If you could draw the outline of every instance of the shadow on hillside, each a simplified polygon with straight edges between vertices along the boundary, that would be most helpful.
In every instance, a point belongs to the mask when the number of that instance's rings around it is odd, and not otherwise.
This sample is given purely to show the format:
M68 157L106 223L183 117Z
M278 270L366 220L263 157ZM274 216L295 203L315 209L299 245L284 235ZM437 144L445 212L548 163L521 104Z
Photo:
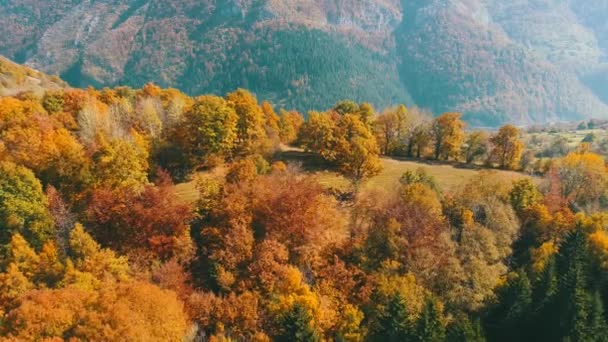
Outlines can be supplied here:
M320 157L312 153L296 150L283 150L285 151L280 151L275 154L273 159L276 161L281 161L289 165L299 166L302 170L309 172L324 171L336 171L336 167L332 164L325 161Z
M460 169L477 170L490 169L487 165L473 164L469 164L461 162L455 161L443 161L431 159L405 157L395 156L382 156L384 158L397 161L410 162L414 163L427 165L432 166L449 166Z

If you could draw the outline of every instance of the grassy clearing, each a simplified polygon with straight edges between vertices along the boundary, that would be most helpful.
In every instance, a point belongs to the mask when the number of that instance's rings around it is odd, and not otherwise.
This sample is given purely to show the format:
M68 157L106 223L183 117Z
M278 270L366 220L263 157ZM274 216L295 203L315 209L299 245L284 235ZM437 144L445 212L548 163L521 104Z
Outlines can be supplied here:
M434 177L442 189L447 192L455 191L466 184L479 175L480 170L453 165L437 163L430 161L422 161L400 160L389 158L382 158L383 170L379 175L365 182L362 186L362 190L383 189L389 189L395 187L403 173L409 170L413 171L421 168ZM350 182L336 171L328 170L317 160L311 154L292 149L281 152L277 158L289 164L298 165L305 171L316 176L321 184L327 188L333 188L346 191L351 188ZM196 179L203 175L220 176L225 173L225 169L221 168L210 172L202 172L191 177L191 181L176 185L176 191L179 197L188 202L195 202L198 198L198 192L196 188ZM494 170L504 180L511 181L531 176L512 171Z
M403 173L409 170L414 171L422 168L429 174L435 178L439 186L446 192L454 191L465 185L474 178L478 176L480 171L476 169L463 168L452 165L440 164L426 162L399 160L388 158L382 158L383 171L377 176L369 180L362 185L363 190L368 190L380 188L389 189L395 187ZM337 188L343 190L348 189L350 183L336 172L324 171L313 172L319 177L319 180L324 186ZM510 171L496 170L500 177L508 181L530 177L521 173Z
M210 171L199 172L194 174L190 176L188 181L175 185L175 191L178 197L182 200L188 203L193 203L197 201L199 197L199 193L197 187L198 178L207 176L214 177L222 177L226 174L227 170L224 166L220 166Z

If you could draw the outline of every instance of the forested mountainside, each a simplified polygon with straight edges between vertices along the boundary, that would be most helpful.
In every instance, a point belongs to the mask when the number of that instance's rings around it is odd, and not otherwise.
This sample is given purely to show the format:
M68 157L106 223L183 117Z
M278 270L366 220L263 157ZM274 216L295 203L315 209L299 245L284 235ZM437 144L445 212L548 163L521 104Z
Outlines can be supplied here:
M577 131L546 127L545 132L524 132L511 124L494 131L468 131L460 113L449 112L433 117L415 107L397 106L377 113L371 104L342 101L321 112L310 112L306 119L297 111L275 113L272 105L242 88L227 94L191 97L176 89L161 88L151 83L139 89L127 87L79 89L41 82L38 89L24 89L0 98L0 341L73 341L334 342L605 341L608 332L608 211L608 133L596 119L577 123ZM2 61L0 75L4 89L18 89L27 78L45 80L43 73Z
M603 0L519 0L506 2L497 0L210 0L199 1L121 0L84 1L80 0L30 1L0 1L0 53L14 60L62 77L75 86L112 86L123 84L139 87L149 81L178 88L191 94L227 92L243 86L278 106L302 110L323 109L344 98L370 102L379 107L400 103L415 104L438 113L448 110L460 110L471 124L495 126L507 121L521 123L568 120L608 116L607 66L608 46L607 2Z

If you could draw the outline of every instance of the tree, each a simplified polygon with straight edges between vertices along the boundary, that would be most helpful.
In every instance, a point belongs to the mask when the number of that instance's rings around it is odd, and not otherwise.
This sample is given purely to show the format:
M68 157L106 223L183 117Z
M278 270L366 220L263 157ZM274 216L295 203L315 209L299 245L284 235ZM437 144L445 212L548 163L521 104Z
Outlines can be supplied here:
M363 180L377 175L382 169L378 155L379 151L375 138L369 129L357 116L351 115L344 115L338 123L338 139L336 149L336 161L340 167L341 172L350 179L357 185Z
M451 159L458 159L460 154L460 150L464 140L464 133L465 123L460 119L461 115L460 113L445 113L434 119L431 128L434 144L434 156L436 160L441 158L445 160Z
M292 261L299 265L310 264L312 257L317 255L332 243L338 243L339 232L344 231L346 221L344 217L339 211L335 199L327 195L321 185L312 177L299 175L291 172L287 172L258 178L254 184L250 197L252 201L256 234L260 237L271 239L281 243L289 249Z
M96 185L117 188L143 185L147 182L148 160L148 152L146 142L137 133L133 132L133 141L129 141L117 138L112 139L109 141L102 135L98 135L98 148L92 156L93 164L92 169Z
M305 306L297 302L289 311L280 318L280 332L276 339L277 342L316 342L321 340L318 331L315 329L313 320Z
M558 277L558 287L555 299L558 317L560 338L580 341L596 336L590 324L593 308L592 298L588 288L588 279L590 263L587 238L581 227L577 227L573 232L569 233L564 242L560 245L559 252L556 258L556 265Z
M338 328L338 332L336 338L336 342L360 342L364 341L365 334L363 328L361 324L364 318L364 314L357 308L351 304L347 304L343 311L341 320L340 320Z
M500 128L499 132L491 137L490 141L492 148L490 155L490 160L498 164L500 168L515 169L518 167L523 151L524 145L519 139L520 133L519 129L511 125L506 125Z
M17 307L7 314L6 334L10 339L21 340L64 339L118 341L130 340L163 341L178 341L182 339L188 327L182 304L177 299L173 292L161 290L153 285L141 282L129 282L118 284L107 283L100 290L91 290L68 287L60 289L44 289L28 292L19 302Z
M530 208L531 206L539 204L543 200L543 196L538 190L536 185L529 179L523 179L515 182L514 183L509 195L510 197L511 204L514 209L518 214L522 215L525 209Z
M189 240L189 223L192 218L192 210L190 206L179 199L175 193L172 185L165 175L165 180L156 185L145 185L142 189L132 188L123 188L116 190L109 188L99 188L94 191L86 212L87 225L95 238L105 247L109 247L121 253L141 258L148 255L153 258L167 259L174 256L183 256L184 252L181 248L187 248Z
M471 320L466 313L459 313L447 327L446 338L447 341L456 342L484 342L486 339L481 324L479 320Z
M404 143L405 145L406 134L409 129L411 124L407 109L404 105L385 110L382 114L377 117L374 123L374 129L378 142L381 147L381 152L385 155L390 155L398 151L404 152L405 148Z
M466 164L470 164L478 160L483 160L487 154L488 150L489 136L485 131L475 131L466 135L466 138L462 147L462 155L464 156Z
M301 141L306 150L315 153L328 162L337 165L343 174L357 185L363 180L374 176L380 172L381 168L379 157L379 149L374 135L369 127L355 114L345 114L339 117L331 116L331 113L318 113L310 112L308 121L304 125L301 131Z
M294 143L298 138L301 126L304 124L304 120L301 114L295 111L288 111L281 110L279 122L278 124L279 128L279 133L281 142L288 145Z
M404 185L422 184L437 192L440 192L440 189L435 178L431 175L423 168L420 168L414 171L408 170L400 177L399 182Z
M424 308L417 321L415 329L415 340L422 342L440 342L445 340L446 332L442 315L437 306L436 302L430 299L427 299Z
M279 128L280 118L276 113L272 105L267 101L263 101L261 105L262 112L264 113L265 123L265 129L268 140L269 147L274 149L278 148L281 142L280 135L280 126Z
M430 145L432 140L432 137L429 123L423 122L413 128L411 135L409 139L408 148L408 156L413 156L420 159L424 156L425 152Z
M175 127L173 135L180 147L185 151L188 156L189 163L191 168L196 168L196 166L203 165L214 157L225 158L230 156L237 140L237 124L238 118L237 114L232 106L222 98L214 96L201 96L195 100L195 102L189 110L185 112L183 124Z
M530 339L533 327L530 323L532 318L532 286L525 272L521 272L511 276L507 283L497 291L497 304L490 311L487 316L487 324L489 337L496 340L506 341L523 340Z
M246 155L266 152L265 149L268 145L268 139L265 128L266 120L264 113L258 103L257 99L249 92L243 89L239 89L226 95L226 100L234 109L238 117L237 128L237 137L235 146L235 150L238 155Z
M340 101L334 105L333 110L339 114L340 115L352 114L356 114L360 111L359 105L355 102L351 100L344 100Z
M336 129L336 122L329 113L309 112L308 119L301 128L299 140L306 151L312 152L318 155L322 158L331 162L336 160L336 145L338 139Z
M8 162L0 162L0 245L4 245L10 241L12 235L16 233L20 234L37 249L41 248L45 241L54 237L55 230L53 222L47 208L47 200L43 192L41 184L31 171L21 166Z
M599 207L599 201L608 188L608 170L602 157L596 154L587 152L583 153L579 153L573 152L564 157L557 160L554 165L552 170L557 177L554 180L550 179L557 186L561 196L570 203L582 209L590 209Z
M384 310L380 312L370 337L370 341L385 342L396 342L407 341L412 338L412 325L406 304L398 291L389 300Z

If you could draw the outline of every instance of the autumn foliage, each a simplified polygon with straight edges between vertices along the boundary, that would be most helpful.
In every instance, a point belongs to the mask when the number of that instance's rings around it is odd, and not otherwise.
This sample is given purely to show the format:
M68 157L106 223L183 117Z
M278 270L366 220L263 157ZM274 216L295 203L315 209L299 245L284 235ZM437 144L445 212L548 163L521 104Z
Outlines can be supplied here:
M192 98L178 91L149 84L141 88L51 90L40 96L27 93L0 98L0 337L7 340L196 341L413 341L544 340L593 340L607 331L603 310L608 266L607 172L605 159L588 144L536 167L538 177L522 177L512 184L491 168L526 169L523 133L513 125L500 128L497 132L467 131L459 113L447 113L434 118L418 108L394 107L377 114L370 104L343 100L325 112L310 112L305 118L297 112L282 110L242 89L222 97L209 95ZM391 186L374 188L364 185L382 172L383 158L398 157L484 169L460 187L442 189L439 180L423 168L404 172ZM328 186L322 175L329 169L351 180L345 191ZM312 165L295 162L283 156L291 154Z

